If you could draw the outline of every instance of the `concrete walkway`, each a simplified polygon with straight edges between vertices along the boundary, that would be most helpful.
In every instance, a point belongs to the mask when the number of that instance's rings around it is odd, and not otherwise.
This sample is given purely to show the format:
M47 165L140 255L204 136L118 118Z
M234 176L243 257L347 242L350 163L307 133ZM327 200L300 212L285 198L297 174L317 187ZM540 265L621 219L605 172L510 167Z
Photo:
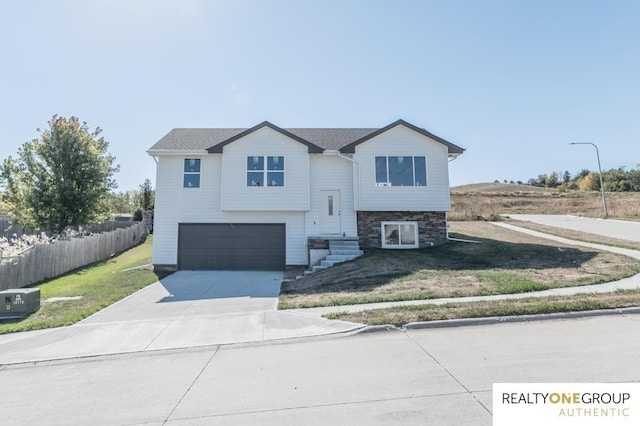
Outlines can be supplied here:
M578 231L624 240L640 242L640 222L635 222L610 219L603 219L582 217L570 215L542 215L520 214L509 214L508 217L515 220L527 221L539 224Z
M640 274L616 281L594 285L559 288L533 292L513 294L507 294L483 296L460 297L394 302L389 302L365 304L298 309L290 310L299 314L313 316L322 316L330 313L347 312L351 313L364 312L370 310L401 306L428 305L440 305L450 303L456 303L518 299L537 297L560 296L587 293L607 293L619 290L640 289ZM612 252L628 256L640 260L640 251L571 240L499 222L492 222L494 225L540 238L548 239L569 245L581 246L593 249Z

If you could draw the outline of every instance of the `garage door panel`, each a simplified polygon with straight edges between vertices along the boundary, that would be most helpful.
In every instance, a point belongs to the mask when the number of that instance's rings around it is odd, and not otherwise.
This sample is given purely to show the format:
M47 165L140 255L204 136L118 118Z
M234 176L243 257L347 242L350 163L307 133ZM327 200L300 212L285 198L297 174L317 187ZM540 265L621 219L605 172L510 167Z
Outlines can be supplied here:
M180 269L198 269L283 270L285 265L285 224L179 224L178 265Z

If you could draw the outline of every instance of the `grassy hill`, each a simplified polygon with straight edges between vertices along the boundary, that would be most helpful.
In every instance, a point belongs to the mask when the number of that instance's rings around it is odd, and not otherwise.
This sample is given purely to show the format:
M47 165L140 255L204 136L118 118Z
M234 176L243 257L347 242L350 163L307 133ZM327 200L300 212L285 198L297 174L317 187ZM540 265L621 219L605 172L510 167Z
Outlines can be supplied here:
M450 188L452 193L494 193L505 192L509 193L532 192L555 192L557 191L554 189L527 185L515 184L493 183L486 182L488 183L478 183L462 185Z
M449 215L450 220L498 220L501 214L518 213L541 214L570 214L579 216L602 217L602 199L599 191L570 191L524 185L495 183L475 183L451 188L452 210ZM640 192L614 192L606 194L608 208L610 217L636 220L640 219Z

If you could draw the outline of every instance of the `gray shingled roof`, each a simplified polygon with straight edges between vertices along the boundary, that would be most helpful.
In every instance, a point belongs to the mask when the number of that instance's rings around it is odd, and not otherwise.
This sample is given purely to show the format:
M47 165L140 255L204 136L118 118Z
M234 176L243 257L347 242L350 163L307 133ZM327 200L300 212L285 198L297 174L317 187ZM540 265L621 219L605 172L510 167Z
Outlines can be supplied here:
M248 129L240 128L176 128L169 132L150 148L150 150L207 150ZM336 150L353 142L377 130L378 129L322 128L284 128L288 131L324 149Z
M337 150L367 135L376 131L378 129L372 128L299 128L289 128L284 130L286 130L324 149L333 150Z
M155 144L149 150L173 150L177 151L188 150L205 150L222 142L247 129L237 128L175 128L165 135Z
M151 147L148 151L186 151L209 150L214 153L218 144L223 144L243 132L261 127L265 125L288 132L317 147L327 150L339 150L345 147L351 153L354 146L398 124L402 124L439 141L447 145L450 153L461 153L465 150L428 132L424 129L416 127L402 120L398 121L380 129L372 128L287 128L281 129L265 121L254 128L177 128L172 130ZM218 150L223 149L219 146Z

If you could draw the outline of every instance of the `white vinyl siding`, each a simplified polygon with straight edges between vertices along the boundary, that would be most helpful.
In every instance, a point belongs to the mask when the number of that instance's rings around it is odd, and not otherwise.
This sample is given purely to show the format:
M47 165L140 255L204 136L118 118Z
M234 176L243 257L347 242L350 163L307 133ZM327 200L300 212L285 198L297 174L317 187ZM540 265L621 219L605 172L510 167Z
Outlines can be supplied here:
M308 147L268 127L264 127L223 147L222 159L222 176L221 209L225 211L305 211L309 209L309 160ZM248 162L250 157L262 158L262 170L249 171ZM273 162L275 157L281 158L284 163L284 171L269 170L269 160ZM258 179L261 174L261 185L250 185L249 173L257 173L251 178ZM283 186L277 185L279 177L283 179ZM276 185L268 184L275 179ZM282 176L269 175L274 172Z
M305 213L292 211L255 211L229 212L221 210L221 154L209 154L202 157L201 166L201 189L197 191L182 187L182 181L184 156L158 156L153 247L153 264L175 265L177 261L178 223L286 223L286 264L291 265L307 265L306 235L305 230ZM246 172L246 156L241 171L244 176Z
M158 155L153 248L153 263L159 265L175 265L177 261L178 223L286 223L286 264L291 265L305 265L307 261L307 236L321 236L321 191L340 191L341 232L348 236L357 236L356 211L446 211L450 210L447 146L402 126L398 126L357 146L352 162L336 155L309 154L306 146L266 127L261 129L225 146L223 155L192 151L183 155ZM380 187L376 185L376 156L410 156L426 158L426 186L400 186ZM284 186L264 187L247 187L247 160L248 156L262 156L267 163L269 156L284 157ZM184 188L184 160L200 158L200 189Z
M356 178L358 195L357 199L356 210L367 211L450 211L448 165L448 150L446 146L401 125L356 146L356 151L353 157L358 164ZM376 184L376 157L399 157L397 156L413 157L415 170L415 157L424 157L426 161L426 185L402 186L384 186Z
M307 235L312 236L322 236L321 225L321 190L340 190L341 231L347 236L357 236L356 215L354 206L353 163L336 155L327 155L315 154L310 156L311 174L311 207L307 215Z

